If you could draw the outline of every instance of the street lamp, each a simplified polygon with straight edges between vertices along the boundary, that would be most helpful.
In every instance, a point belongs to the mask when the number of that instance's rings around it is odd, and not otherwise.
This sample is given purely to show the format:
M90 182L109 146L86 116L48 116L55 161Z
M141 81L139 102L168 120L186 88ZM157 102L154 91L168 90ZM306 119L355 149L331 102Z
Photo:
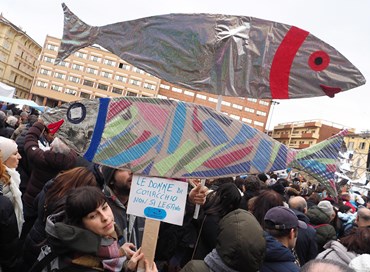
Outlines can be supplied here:
M268 128L268 132L270 130L270 126L273 115L273 113L275 105L279 105L280 103L281 102L273 101L272 99L271 103L272 107L271 109L271 113L269 115L269 120L267 128Z

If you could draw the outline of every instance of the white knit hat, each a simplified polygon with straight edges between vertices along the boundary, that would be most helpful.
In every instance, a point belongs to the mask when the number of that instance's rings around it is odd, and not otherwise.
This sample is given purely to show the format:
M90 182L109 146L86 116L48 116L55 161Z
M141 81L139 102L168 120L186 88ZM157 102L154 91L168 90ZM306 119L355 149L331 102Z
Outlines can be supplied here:
M318 207L326 214L330 217L334 214L335 214L334 208L333 207L331 203L329 202L331 201L324 200L319 202Z
M11 155L12 154L18 151L18 149L17 145L14 140L4 137L0 136L0 146L1 156L2 162L5 162Z
M349 267L354 269L357 272L366 272L370 271L370 255L368 254L362 254L357 257L351 260Z

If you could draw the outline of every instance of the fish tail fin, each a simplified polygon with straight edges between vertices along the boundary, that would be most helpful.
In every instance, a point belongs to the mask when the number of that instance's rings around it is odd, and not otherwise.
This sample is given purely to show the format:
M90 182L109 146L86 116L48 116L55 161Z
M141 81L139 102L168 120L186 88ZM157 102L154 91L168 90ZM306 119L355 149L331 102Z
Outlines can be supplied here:
M324 186L333 197L337 197L337 192L335 184L335 173L337 169L339 162L339 153L343 147L344 140L344 136L348 134L348 130L344 130L324 141L305 149L299 150L294 159L288 166L303 171L311 176Z
M86 47L93 44L98 34L99 27L94 27L87 24L81 20L73 13L70 10L63 2L62 4L64 15L64 23L63 36L56 60L56 64L60 63L70 55L82 48Z

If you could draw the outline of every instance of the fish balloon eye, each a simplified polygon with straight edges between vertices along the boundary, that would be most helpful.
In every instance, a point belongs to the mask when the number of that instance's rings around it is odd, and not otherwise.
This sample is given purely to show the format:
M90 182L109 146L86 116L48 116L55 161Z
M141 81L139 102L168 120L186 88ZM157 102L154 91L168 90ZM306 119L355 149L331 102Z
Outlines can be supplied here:
M309 58L308 63L312 70L317 71L321 71L325 69L329 65L330 59L329 55L326 52L322 51L317 51L313 53L312 53Z
M67 111L67 117L68 121L74 124L76 124L80 123L85 119L86 115L86 106L79 102L71 104Z

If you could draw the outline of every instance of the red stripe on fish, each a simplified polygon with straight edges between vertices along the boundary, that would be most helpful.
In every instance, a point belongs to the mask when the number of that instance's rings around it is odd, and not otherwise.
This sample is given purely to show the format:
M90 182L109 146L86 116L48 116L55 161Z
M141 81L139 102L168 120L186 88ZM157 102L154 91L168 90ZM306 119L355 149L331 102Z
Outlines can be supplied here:
M282 42L278 48L275 54L274 58L272 62L270 74L270 83L271 95L273 99L289 99L289 82L290 70L294 59L298 50L301 46L306 38L310 33L296 27L292 26L285 36Z
M139 138L138 138L128 146L125 148L127 149L133 146L143 142L147 140L150 137L151 133L150 131L145 130L140 136Z
M248 146L248 147L231 152L214 159L209 160L203 163L203 165L209 168L219 168L221 164L222 165L228 165L243 158L247 155L253 150L253 146Z
M198 134L201 130L202 132L203 126L201 121L198 117L198 108L194 108L193 112L192 121L193 128Z

